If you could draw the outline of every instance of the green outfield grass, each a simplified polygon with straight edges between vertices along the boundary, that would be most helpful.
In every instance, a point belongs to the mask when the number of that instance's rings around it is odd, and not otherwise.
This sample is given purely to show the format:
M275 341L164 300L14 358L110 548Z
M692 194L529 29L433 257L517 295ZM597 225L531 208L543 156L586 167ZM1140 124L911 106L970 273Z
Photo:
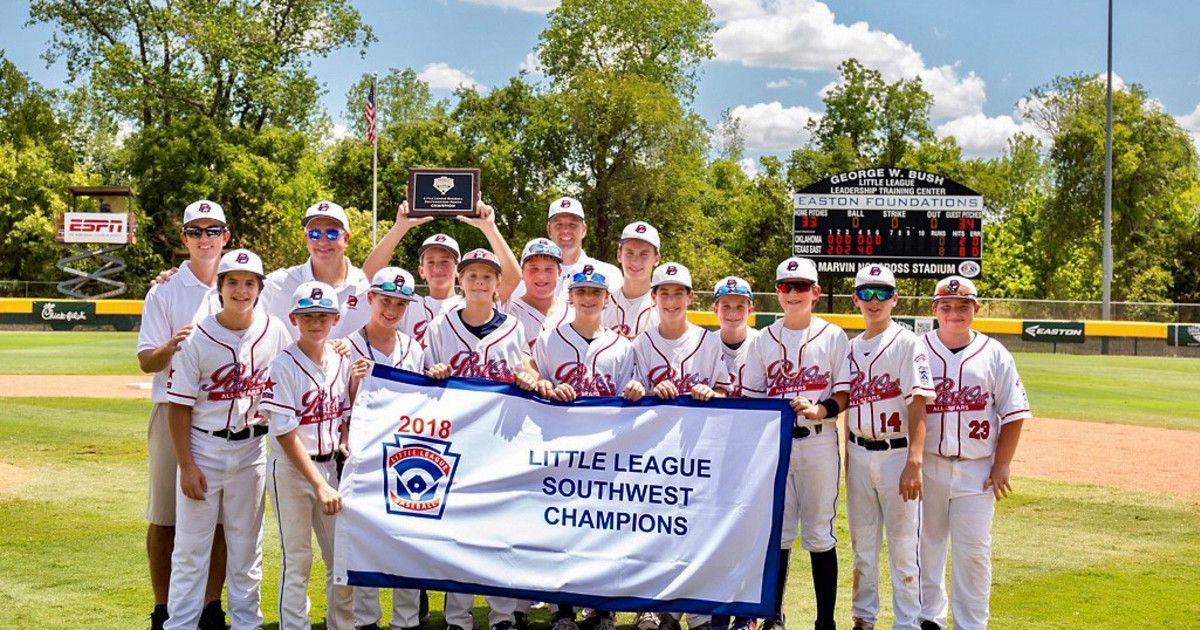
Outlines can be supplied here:
M11 374L76 374L121 375L140 374L136 353L137 333L105 332L24 332L0 331L0 373Z
M1017 353L1015 356L1020 374L1026 386L1034 414L1038 416L1200 431L1200 360L1187 358L1094 356L1030 353Z
M123 400L6 398L0 426L0 452L5 462L21 469L4 471L10 480L24 480L0 494L0 600L11 604L0 618L0 628L79 627L100 630L144 627L151 597L144 560L145 430L149 402ZM1166 495L1018 479L1016 497L999 504L994 535L993 629L1081 628L1186 627L1200 618L1200 602L1193 595L1195 576L1200 574L1200 507ZM808 554L796 553L786 605L792 627L809 628L813 614ZM263 609L270 628L274 627L279 558L278 534L269 507L264 539ZM851 555L842 506L838 521L841 587L837 621L848 628ZM320 620L324 601L319 561L310 590L314 620ZM548 627L548 612L535 610L535 628ZM479 599L475 618L486 628L486 613ZM427 627L433 630L445 627L437 611ZM883 602L891 609L885 568ZM621 626L631 627L633 616L621 615ZM441 597L434 597L433 607L440 612ZM890 615L880 621L890 627Z

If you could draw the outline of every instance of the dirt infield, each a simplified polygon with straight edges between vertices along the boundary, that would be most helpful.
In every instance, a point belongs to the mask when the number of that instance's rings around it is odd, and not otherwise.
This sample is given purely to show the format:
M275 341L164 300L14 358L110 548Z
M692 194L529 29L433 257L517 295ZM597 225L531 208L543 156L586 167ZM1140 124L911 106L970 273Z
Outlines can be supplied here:
M113 375L100 376L86 375L0 375L0 397L79 397L102 398L142 398L149 399L151 393L149 387L152 378L147 375L133 375L129 376Z
M1195 455L1200 452L1200 432L1044 418L1026 423L1013 467L1013 475L1046 479L1166 492L1200 501L1200 475L1195 474ZM119 376L82 376L0 375L0 397L83 397L150 398L149 377L145 375Z

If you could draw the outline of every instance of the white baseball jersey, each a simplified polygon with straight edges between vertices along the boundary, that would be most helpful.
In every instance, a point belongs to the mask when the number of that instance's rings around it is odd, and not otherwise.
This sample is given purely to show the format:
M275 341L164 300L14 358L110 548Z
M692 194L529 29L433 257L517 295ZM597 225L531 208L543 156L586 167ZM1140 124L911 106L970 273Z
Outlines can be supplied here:
M938 339L936 329L924 335L934 387L933 399L927 402L927 433L925 450L945 456L972 459L990 458L994 453L1002 424L1032 417L1026 391L1019 376L1012 356L999 342L982 333L975 333L969 345L954 354Z
M758 329L748 328L745 340L736 348L731 348L723 342L721 344L723 365L729 375L727 379L730 384L729 397L740 397L744 396L742 382L741 373L745 368L745 359L753 339L761 333Z
M552 330L573 319L573 309L564 301L556 298L548 313L544 315L539 310L525 302L522 296L508 300L501 310L511 316L516 317L522 326L524 335L531 352L539 335L545 330Z
M348 420L349 410L348 384L351 359L340 354L327 343L323 365L316 364L294 343L282 352L271 364L269 374L262 396L261 409L268 414L272 451L282 457L283 451L277 440L277 436L295 431L309 456L328 455L338 448L341 425Z
M258 409L261 395L266 385L270 364L291 341L283 324L270 315L256 316L248 329L239 333L221 326L213 314L199 323L174 357L168 380L168 401L192 407L192 426L206 431L229 430L236 433L250 424L262 424Z
M346 339L351 348L350 358L352 363L361 358L366 358L371 361L400 369L421 373L424 367L425 351L417 341L400 331L396 331L396 344L391 354L384 354L380 350L369 345L364 327Z
M191 271L190 261L185 261L179 267L178 271L169 282L157 284L150 289L144 300L136 352L155 349L170 340L178 330L188 325L196 323L221 310L219 296L214 287L202 283ZM154 375L152 382L152 401L156 403L168 403L167 384L170 365Z
M515 374L522 369L523 358L529 350L522 327L515 317L507 316L499 328L480 339L468 330L461 320L461 310L455 310L439 316L430 323L426 337L427 363L431 365L446 364L451 367L451 376L482 378L495 381L512 382Z
M399 330L421 344L423 348L427 348L426 335L429 324L439 316L457 309L464 305L464 300L462 296L453 293L450 297L443 299L438 299L427 296L418 296L416 301L409 303L401 323Z
M834 386L834 392L848 392L847 427L852 433L872 441L908 436L908 407L914 395L933 399L933 384L925 346L915 334L893 321L885 331L865 341L861 334L850 342L847 359L843 362Z
M815 315L806 329L792 330L784 327L782 318L766 328L751 342L746 354L741 383L745 397L791 399L801 395L813 401L823 400L832 394L835 377L847 355L848 341L845 332L839 327Z
M598 335L589 342L580 335L569 322L552 329L545 329L534 344L534 359L541 376L556 386L565 383L571 385L578 396L616 396L622 393L626 385L636 377L635 361L631 342L612 329L602 329Z
M610 300L602 315L602 322L605 327L614 329L624 336L633 339L649 328L656 328L661 321L649 290L644 295L631 299L625 297L623 291L618 290L612 294Z
M714 388L729 390L728 374L723 359L719 335L699 326L689 324L686 332L679 339L665 340L657 327L649 329L633 341L633 345L638 379L649 390L665 379L673 381L682 395L688 395L694 385L702 384Z
M274 271L266 277L261 299L268 313L277 318L286 325L291 339L296 340L299 336L298 329L291 325L289 317L294 292L301 284L315 280L312 271L312 264L310 260L303 264ZM341 319L331 332L330 339L344 338L367 323L370 318L370 309L366 295L371 284L361 270L351 264L346 258L347 273L337 291Z

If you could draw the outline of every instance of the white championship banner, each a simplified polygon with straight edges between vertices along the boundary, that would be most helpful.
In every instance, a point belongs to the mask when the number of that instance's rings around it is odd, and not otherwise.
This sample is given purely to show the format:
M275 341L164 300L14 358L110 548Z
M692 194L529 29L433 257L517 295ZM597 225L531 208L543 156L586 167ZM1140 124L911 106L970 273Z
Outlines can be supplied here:
M360 386L351 421L350 449L340 486L344 502L337 521L334 573L337 583L364 586L416 588L518 598L611 610L706 613L766 617L773 614L786 477L794 415L785 400L715 399L704 404L685 397L667 403L649 396L635 403L616 398L583 398L569 404L546 401L509 385L473 379L434 380L377 364Z

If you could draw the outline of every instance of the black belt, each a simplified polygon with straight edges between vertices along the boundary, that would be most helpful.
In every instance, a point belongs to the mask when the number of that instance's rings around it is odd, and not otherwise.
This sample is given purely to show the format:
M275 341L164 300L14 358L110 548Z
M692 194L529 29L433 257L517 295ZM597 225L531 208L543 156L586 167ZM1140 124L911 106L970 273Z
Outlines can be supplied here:
M310 458L313 462L321 463L325 463L333 460L336 456L336 452L337 451L322 455L311 455Z
M231 432L228 428L214 431L205 430L197 427L193 427L194 430L222 439L230 441L241 441L252 438L257 438L268 434L268 427L265 425L250 425L239 431L235 432Z
M805 438L812 434L821 434L824 425L816 424L811 431L808 427L800 426L793 426L792 438L796 439Z
M885 440L870 440L851 433L848 439L869 451L885 451L891 449L907 448L908 444L908 437L902 437Z

